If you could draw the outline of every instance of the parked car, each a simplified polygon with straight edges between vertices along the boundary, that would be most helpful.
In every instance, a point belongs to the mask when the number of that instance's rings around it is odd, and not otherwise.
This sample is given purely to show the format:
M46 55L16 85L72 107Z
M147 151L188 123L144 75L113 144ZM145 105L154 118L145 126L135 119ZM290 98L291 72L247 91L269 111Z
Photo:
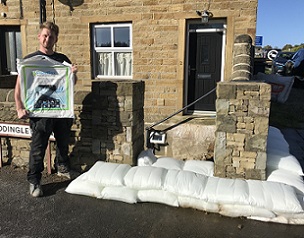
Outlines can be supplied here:
M286 62L292 58L295 53L295 52L284 51L280 51L280 53L279 51L274 59L273 58L272 65L272 72L273 74L280 73L284 70L284 66Z
M303 78L304 76L304 49L299 49L293 56L290 61L291 61L290 66L291 64L291 74L297 77ZM286 70L287 70L287 66L288 60L287 63L285 65Z

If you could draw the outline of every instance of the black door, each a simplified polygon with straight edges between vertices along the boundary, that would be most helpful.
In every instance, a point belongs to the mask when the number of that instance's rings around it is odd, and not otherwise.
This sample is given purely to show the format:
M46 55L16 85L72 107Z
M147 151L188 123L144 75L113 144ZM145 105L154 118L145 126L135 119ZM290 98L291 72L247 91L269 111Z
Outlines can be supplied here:
M187 104L189 104L200 97L216 87L216 82L220 81L221 77L222 48L222 44L223 32L204 32L200 33L196 32L189 32L189 50L188 81ZM190 111L215 111L216 92L214 91L206 97L199 101L188 109Z

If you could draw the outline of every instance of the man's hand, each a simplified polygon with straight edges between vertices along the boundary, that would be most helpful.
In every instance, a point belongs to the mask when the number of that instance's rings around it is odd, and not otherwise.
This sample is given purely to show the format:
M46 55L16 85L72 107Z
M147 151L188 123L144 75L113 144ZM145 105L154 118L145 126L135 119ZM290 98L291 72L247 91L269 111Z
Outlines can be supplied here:
M77 74L78 70L78 68L76 64L72 64L72 72L73 74Z
M21 119L27 119L29 114L27 110L20 108L21 109L17 109L18 118Z
M77 75L78 69L77 65L76 64L72 64L72 68L71 66L72 69L71 69L74 76L74 83L75 85L78 79Z

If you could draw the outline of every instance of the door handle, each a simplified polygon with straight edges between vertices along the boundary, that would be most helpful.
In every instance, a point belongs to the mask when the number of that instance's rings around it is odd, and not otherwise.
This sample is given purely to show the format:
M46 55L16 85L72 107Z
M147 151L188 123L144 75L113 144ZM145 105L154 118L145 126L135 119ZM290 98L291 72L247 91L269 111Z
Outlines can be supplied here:
M196 71L196 68L191 68L189 64L188 69L188 75L190 75L191 71Z
M206 80L211 80L212 76L211 78L211 74L197 74L197 79Z

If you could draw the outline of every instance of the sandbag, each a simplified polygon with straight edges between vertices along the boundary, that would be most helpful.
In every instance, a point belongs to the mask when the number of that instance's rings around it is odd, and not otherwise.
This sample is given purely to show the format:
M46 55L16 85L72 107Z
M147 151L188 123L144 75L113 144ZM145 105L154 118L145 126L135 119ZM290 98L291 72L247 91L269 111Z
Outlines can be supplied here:
M157 157L154 155L153 150L154 149L146 149L148 150L143 150L139 155L137 159L137 166L150 166L157 161Z
M124 185L124 177L131 168L131 166L127 164L108 163L106 162L101 161L97 161L85 175L85 179L89 181L96 182L104 186L120 186Z
M152 164L152 166L161 168L170 169L182 170L184 166L184 161L173 158L167 157L159 157L156 162Z
M247 181L248 185L249 193L248 201L250 205L258 207L267 209L277 214L292 213L298 213L303 212L303 210L300 203L294 190L291 186L280 183L268 181L249 180Z
M177 207L179 206L178 199L178 197L173 193L166 191L163 190L149 189L138 190L138 200L141 202L151 202L165 204L170 206Z
M124 184L128 187L135 189L162 189L163 187L164 181L166 176L167 170L163 168L159 168L150 166L138 166L136 167L132 167L125 176L124 179Z
M268 168L267 173L267 181L277 182L289 185L295 188L296 193L300 195L304 196L304 184L302 176L299 175L299 174L292 172L288 170L283 169L279 169L271 171L270 172Z
M109 186L107 187L106 187L102 190L100 195L98 198L102 199L119 201L132 204L137 203L137 192L139 191L123 186L119 186L111 187L113 186Z
M70 183L68 187L65 190L67 193L81 195L92 197L96 197L94 198L100 197L101 191L102 191L104 187L100 184L96 182L88 181L89 180L85 179L86 175L84 174L82 174Z
M200 160L186 160L184 165L183 170L192 172L212 177L214 174L214 162L210 161Z
M171 192L179 196L187 196L195 198L199 198L203 196L203 195L208 178L206 176L187 171L179 170L168 170L165 180L164 186L164 190Z

